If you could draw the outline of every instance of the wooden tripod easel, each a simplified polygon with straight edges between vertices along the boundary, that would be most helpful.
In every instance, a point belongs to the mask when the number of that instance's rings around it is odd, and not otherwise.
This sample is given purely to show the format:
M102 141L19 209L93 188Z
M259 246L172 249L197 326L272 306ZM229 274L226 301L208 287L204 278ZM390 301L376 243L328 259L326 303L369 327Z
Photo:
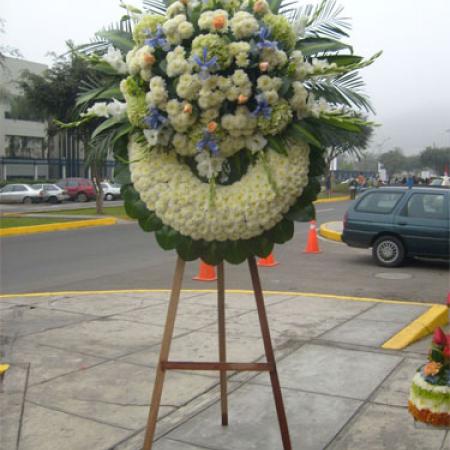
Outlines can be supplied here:
M218 278L218 317L219 339L219 362L174 362L168 360L180 295L185 263L182 259L178 258L172 287L166 322L161 347L152 397L151 404L143 450L151 450L160 406L166 370L183 370L220 371L222 426L228 426L227 371L244 371L269 372L284 450L292 450L287 422L270 334L261 285L255 258L249 256L248 261L261 329L267 362L263 363L235 363L226 361L225 314L225 294L224 271L223 262L217 266Z

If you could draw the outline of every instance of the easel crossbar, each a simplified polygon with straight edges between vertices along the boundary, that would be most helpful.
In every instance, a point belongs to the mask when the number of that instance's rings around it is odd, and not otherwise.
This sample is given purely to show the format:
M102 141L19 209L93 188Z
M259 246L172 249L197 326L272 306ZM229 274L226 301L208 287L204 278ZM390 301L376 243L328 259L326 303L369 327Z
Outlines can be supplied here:
M255 371L259 372L266 371L272 372L274 369L274 365L269 363L240 363L228 362L224 363L216 362L182 362L169 361L165 362L161 362L161 368L164 370L183 370L216 371Z

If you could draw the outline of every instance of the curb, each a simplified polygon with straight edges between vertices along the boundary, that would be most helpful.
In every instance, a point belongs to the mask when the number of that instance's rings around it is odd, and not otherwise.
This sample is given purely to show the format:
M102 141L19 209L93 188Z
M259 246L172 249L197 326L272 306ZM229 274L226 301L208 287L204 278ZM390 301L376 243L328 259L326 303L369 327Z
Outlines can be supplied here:
M350 196L336 196L338 197L325 198L319 199L313 202L316 204L325 203L337 202L351 200Z
M420 316L382 345L382 349L396 350L400 350L421 339L433 333L435 328L447 325L449 321L448 318L448 307L443 305L433 305L430 309Z
M336 231L330 228L329 227L330 224L339 223L341 222L328 222L326 223L321 225L319 229L319 235L327 239L339 242L342 242L342 233L338 231Z
M80 220L68 222L60 222L48 224L5 228L0 230L0 237L8 237L46 232L61 231L91 227L115 225L117 223L117 219L110 216L109 218Z

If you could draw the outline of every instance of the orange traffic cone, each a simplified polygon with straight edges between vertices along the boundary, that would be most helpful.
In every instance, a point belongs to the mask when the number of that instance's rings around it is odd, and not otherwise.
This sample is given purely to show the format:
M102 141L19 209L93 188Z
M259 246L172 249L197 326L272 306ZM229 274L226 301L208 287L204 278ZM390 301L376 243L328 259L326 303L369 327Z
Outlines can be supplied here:
M207 264L202 261L204 260L200 260L199 272L198 275L194 276L192 280L203 281L213 281L217 280L216 274L215 267Z
M318 241L316 225L316 220L311 220L310 225L307 243L305 250L304 249L305 253L320 253L320 251Z
M257 265L261 267L273 267L278 265L279 263L280 262L276 261L273 255L273 253L272 253L266 258L259 258Z

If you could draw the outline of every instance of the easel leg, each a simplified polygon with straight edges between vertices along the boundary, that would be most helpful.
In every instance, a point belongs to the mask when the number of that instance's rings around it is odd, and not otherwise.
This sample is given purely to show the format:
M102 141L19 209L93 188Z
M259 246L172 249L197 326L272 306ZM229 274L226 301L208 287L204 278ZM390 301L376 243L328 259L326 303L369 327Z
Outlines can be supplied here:
M162 394L165 375L165 371L162 367L162 362L166 362L168 359L174 328L176 315L179 302L181 288L185 265L185 261L178 257L173 281L171 294L166 321L161 347L159 359L151 402L151 404L143 450L151 450L153 442Z
M218 280L218 317L219 339L219 360L222 364L226 362L226 338L225 315L225 299L224 264L222 263L217 266ZM227 389L227 374L226 370L220 370L221 402L222 426L228 426L228 412Z
M252 281L260 324L267 361L272 367L270 374L271 383L274 397L284 450L292 450L289 433L288 425L284 407L282 395L277 370L270 334L269 326L266 313L261 285L255 258L253 256L248 258L248 262Z

